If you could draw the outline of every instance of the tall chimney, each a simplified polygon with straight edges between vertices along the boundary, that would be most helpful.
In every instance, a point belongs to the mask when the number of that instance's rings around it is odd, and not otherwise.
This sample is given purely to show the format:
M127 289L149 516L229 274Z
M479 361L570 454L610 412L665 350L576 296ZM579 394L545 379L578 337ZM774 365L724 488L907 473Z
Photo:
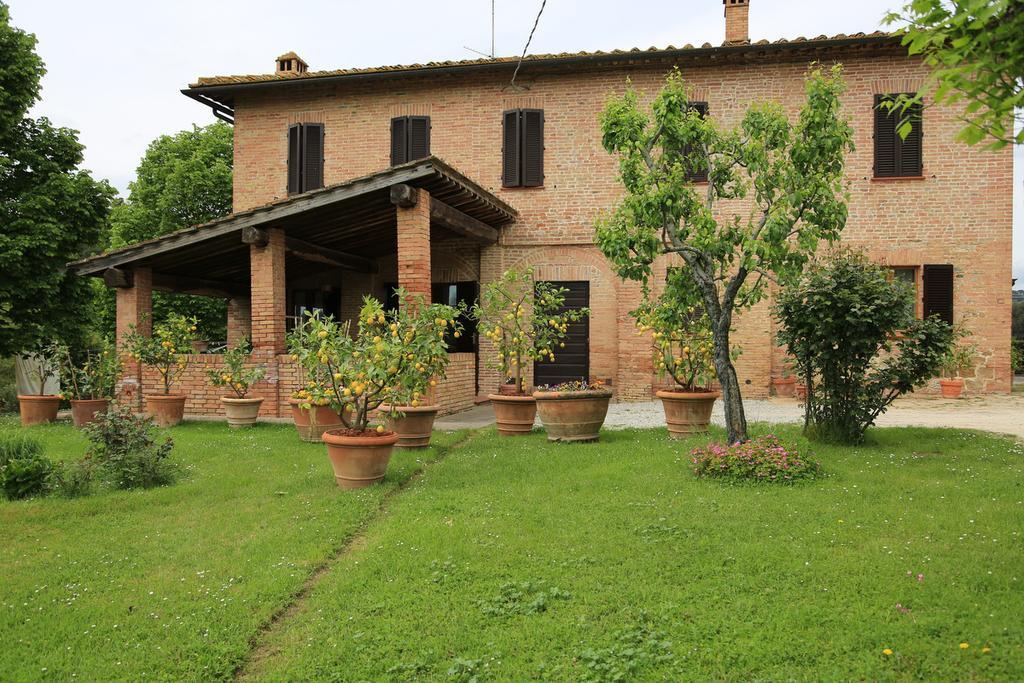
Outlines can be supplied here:
M748 18L749 0L723 0L726 29L725 30L725 43L749 43L749 23Z

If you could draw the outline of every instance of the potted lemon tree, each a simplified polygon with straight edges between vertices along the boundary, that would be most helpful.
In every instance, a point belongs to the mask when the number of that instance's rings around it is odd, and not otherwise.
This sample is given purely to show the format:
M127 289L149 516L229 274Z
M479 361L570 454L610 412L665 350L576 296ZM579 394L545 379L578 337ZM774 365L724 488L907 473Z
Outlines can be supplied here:
M310 376L322 377L323 381L307 382L305 407L330 406L342 424L342 428L325 431L322 435L338 486L348 489L369 486L383 479L399 434L387 429L383 421L399 414L399 406L413 404L416 388L436 370L426 359L437 350L437 339L443 339L444 327L438 321L454 318L454 308L438 305L405 305L398 311L386 313L378 300L366 296L353 334L350 322L339 323L316 312L308 314L303 324L296 327L289 336L289 348ZM380 423L371 426L375 416ZM399 298L407 299L403 291Z
M252 365L248 363L252 348L248 339L244 339L223 354L223 367L206 370L213 386L226 389L231 392L231 396L224 396L220 399L224 407L228 425L233 428L255 426L263 397L250 397L248 393L253 384L263 379L267 373L264 365Z
M674 289L670 288L655 301L646 300L633 314L638 334L650 333L654 366L660 377L671 379L671 388L656 391L656 395L662 402L669 434L673 438L684 438L688 435L707 431L714 402L721 395L711 387L716 378L713 356L713 340L709 319L703 308L686 301Z
M977 356L977 345L973 344L956 343L950 349L943 359L942 371L945 376L939 379L941 394L944 398L961 398L964 386L963 376L974 367Z
M607 412L612 393L601 381L577 380L550 386L538 386L533 394L541 421L547 433L549 441L560 441L569 442L597 440Z
M534 282L532 269L521 272L508 269L499 279L483 287L481 299L473 308L472 315L478 320L481 333L493 342L497 352L487 363L506 379L497 392L488 396L494 410L499 433L504 436L528 434L532 431L538 405L532 393L526 390L524 370L527 363L554 361L558 350L563 348L568 324L579 320L590 313L588 309L563 310L566 290L547 282Z
M60 354L58 344L46 344L38 348L29 358L29 374L38 384L38 394L18 394L20 417L22 425L27 426L51 422L56 420L62 398L61 394L45 394L47 381L60 370Z
M171 393L171 389L188 367L189 359L188 352L192 351L192 342L196 339L197 320L174 313L161 323L155 325L152 336L144 336L133 325L124 339L125 346L132 358L155 370L159 376L161 393L145 396L146 410L158 426L167 427L177 425L183 418L186 396Z
M113 345L105 341L99 349L86 351L84 357L76 361L68 347L62 347L60 353L61 369L62 397L70 401L73 424L80 428L92 423L100 415L106 412L113 398L121 371L121 361Z

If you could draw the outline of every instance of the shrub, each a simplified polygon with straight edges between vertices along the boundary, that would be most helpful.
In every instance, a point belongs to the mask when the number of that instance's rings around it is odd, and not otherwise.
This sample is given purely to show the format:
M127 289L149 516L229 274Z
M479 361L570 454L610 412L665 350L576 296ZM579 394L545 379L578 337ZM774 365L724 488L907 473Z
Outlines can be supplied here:
M1011 347L1011 366L1014 373L1024 373L1024 340L1013 340Z
M155 487L171 483L177 475L177 468L169 458L174 443L170 438L158 445L152 435L154 427L151 418L133 413L129 407L120 406L97 416L96 420L84 429L91 445L85 457L114 487L123 489Z
M266 377L266 368L262 365L251 367L246 367L252 350L251 342L243 339L240 343L226 351L223 356L224 367L220 369L209 369L207 373L213 386L228 388L233 392L235 398L244 399L252 385Z
M896 398L936 376L954 340L954 330L935 316L922 321L914 318L911 305L913 294L908 285L892 277L890 270L873 263L862 253L846 251L835 254L831 260L810 265L799 282L782 290L777 297L775 311L782 324L778 339L796 359L798 372L811 388L805 403L805 432L813 438L840 443L860 443L865 432Z
M53 462L44 455L41 443L34 439L18 435L9 437L0 438L0 487L8 499L20 499L45 493L54 481L55 469Z
M730 446L714 443L694 449L691 453L692 468L696 476L787 483L814 478L821 475L820 464L801 455L794 445L784 443L772 434Z

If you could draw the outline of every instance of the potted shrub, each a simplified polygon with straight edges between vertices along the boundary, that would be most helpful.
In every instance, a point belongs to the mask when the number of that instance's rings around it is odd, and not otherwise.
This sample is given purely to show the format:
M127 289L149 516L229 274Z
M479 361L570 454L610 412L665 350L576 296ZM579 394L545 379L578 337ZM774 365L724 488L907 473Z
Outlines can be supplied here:
M60 394L45 394L45 386L48 379L58 372L60 367L58 346L53 343L39 347L31 356L30 369L30 376L38 382L38 394L19 394L18 398L21 422L23 426L28 426L56 421L57 416L62 398Z
M263 398L259 397L249 397L248 392L253 384L263 379L267 369L261 365L245 367L253 348L248 340L244 339L235 346L229 349L223 355L223 368L207 370L212 386L228 389L232 395L222 397L221 401L224 406L228 424L232 428L255 426Z
M183 418L186 396L179 394L171 394L171 388L188 366L189 357L187 353L191 350L197 328L196 319L174 314L155 326L151 337L144 336L133 326L125 337L125 345L132 358L155 370L160 377L161 394L146 396L146 411L158 426L167 427L179 424Z
M121 370L121 361L112 343L105 342L100 349L88 351L80 361L76 362L70 350L66 347L61 348L61 366L62 396L70 401L73 424L80 428L93 422L100 415L107 411L114 395Z
M541 421L548 435L548 441L592 441L598 439L600 429L605 419L612 394L601 382L572 381L553 386L538 386L533 394Z
M792 374L792 367L791 362L788 358L782 362L781 376L772 378L771 382L774 390L775 396L788 398L794 396L796 391L796 378Z
M370 297L365 297L354 335L349 322L340 323L314 312L289 335L289 346L311 377L322 377L324 381L309 381L305 390L309 398L306 407L330 406L343 424L342 428L325 431L323 436L338 486L348 489L365 487L383 479L398 435L381 424L371 429L370 422L375 415L380 419L397 414L399 406L416 401L412 395L425 376L429 382L431 365L426 356L435 345L434 340L444 337L445 327L437 321L451 317L436 315L438 307L422 305L422 300L411 299L399 289L399 298L407 303L399 311L386 314L380 302Z
M299 381L299 388L292 392L289 403L294 424L301 440L308 442L321 442L324 431L342 428L343 424L334 409L324 401L318 406L310 391L329 382L325 369L317 363L312 363L306 358L307 352L301 345L303 337L302 327L307 324L307 319L300 319L288 339L291 350L291 360L296 363Z
M945 356L942 365L942 373L946 376L939 379L941 394L944 398L961 398L964 386L963 375L973 368L977 354L977 346L973 344L966 344L958 343L953 345Z
M651 333L654 366L659 376L671 378L672 388L657 391L656 395L662 402L670 437L677 439L708 431L713 404L720 394L711 387L716 378L713 358L713 342L709 319L702 306L693 305L681 299L677 291L671 288L655 301L646 300L634 313L638 334Z

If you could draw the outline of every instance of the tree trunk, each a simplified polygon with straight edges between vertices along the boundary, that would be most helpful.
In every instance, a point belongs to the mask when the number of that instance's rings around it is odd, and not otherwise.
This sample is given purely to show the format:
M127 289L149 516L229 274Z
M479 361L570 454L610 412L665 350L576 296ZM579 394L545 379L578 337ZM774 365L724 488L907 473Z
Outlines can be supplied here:
M737 373L731 359L729 337L730 321L725 320L714 326L713 330L714 350L714 362L722 392L728 443L733 444L748 441L747 426Z

